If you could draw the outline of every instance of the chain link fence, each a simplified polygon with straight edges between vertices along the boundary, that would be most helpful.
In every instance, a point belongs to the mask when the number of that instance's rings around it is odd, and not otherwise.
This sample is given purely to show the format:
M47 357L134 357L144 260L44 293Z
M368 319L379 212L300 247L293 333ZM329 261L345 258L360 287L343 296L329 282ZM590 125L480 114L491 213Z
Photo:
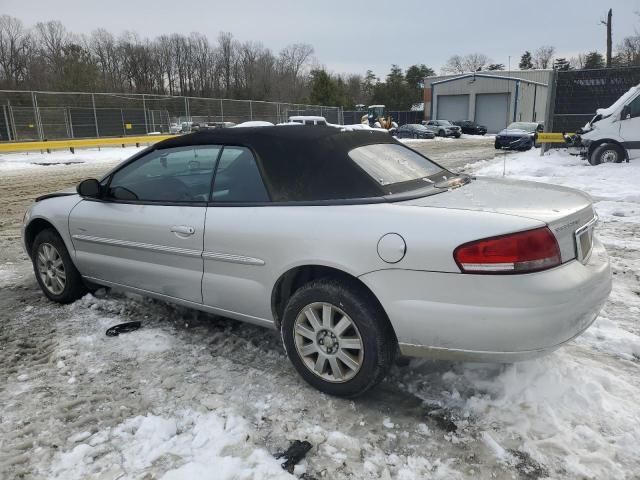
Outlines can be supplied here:
M76 93L0 90L0 141L48 140L142 135L152 133L175 133L191 123L222 122L268 121L276 124L287 122L290 116L299 115L324 116L329 123L343 124L343 113L341 107L333 107L248 100L240 100L137 94L99 93Z

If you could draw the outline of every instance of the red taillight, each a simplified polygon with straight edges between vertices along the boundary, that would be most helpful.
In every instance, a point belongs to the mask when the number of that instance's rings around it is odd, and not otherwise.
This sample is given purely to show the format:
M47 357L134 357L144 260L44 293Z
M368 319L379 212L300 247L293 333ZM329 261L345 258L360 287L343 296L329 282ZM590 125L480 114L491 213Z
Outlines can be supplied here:
M537 229L478 240L464 244L456 248L454 252L454 259L463 272L468 273L500 274L511 273L525 273L543 270L557 266L561 263L559 247L553 234L546 226Z

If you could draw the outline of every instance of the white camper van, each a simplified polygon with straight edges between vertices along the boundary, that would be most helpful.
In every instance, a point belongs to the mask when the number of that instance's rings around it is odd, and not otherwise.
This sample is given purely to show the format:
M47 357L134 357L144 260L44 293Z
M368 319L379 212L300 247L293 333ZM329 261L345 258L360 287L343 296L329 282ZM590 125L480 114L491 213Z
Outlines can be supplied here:
M640 84L628 91L607 109L598 109L593 119L577 132L574 144L580 147L580 154L593 165L610 162L619 163L640 156Z

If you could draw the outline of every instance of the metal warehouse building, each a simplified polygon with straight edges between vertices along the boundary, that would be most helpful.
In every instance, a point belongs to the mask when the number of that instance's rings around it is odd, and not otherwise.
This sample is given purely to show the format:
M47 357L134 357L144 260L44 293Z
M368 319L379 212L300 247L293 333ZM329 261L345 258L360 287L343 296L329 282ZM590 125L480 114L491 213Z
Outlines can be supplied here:
M514 121L544 121L547 107L547 89L553 70L528 70L526 71L483 71L464 74L429 77L425 78L425 116L430 119L444 119L452 121L465 120L473 120L487 127L489 133L496 133Z

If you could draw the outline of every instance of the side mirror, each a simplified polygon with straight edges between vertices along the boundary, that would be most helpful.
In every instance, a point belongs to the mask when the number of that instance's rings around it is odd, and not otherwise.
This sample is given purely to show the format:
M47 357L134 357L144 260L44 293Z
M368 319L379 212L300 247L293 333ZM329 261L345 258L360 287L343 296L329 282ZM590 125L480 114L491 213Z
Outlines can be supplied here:
M623 120L630 118L631 109L628 105L624 107L623 106L620 119Z
M84 180L78 184L77 188L77 192L80 196L84 197L93 198L100 198L102 191L102 187L98 180L92 178Z

